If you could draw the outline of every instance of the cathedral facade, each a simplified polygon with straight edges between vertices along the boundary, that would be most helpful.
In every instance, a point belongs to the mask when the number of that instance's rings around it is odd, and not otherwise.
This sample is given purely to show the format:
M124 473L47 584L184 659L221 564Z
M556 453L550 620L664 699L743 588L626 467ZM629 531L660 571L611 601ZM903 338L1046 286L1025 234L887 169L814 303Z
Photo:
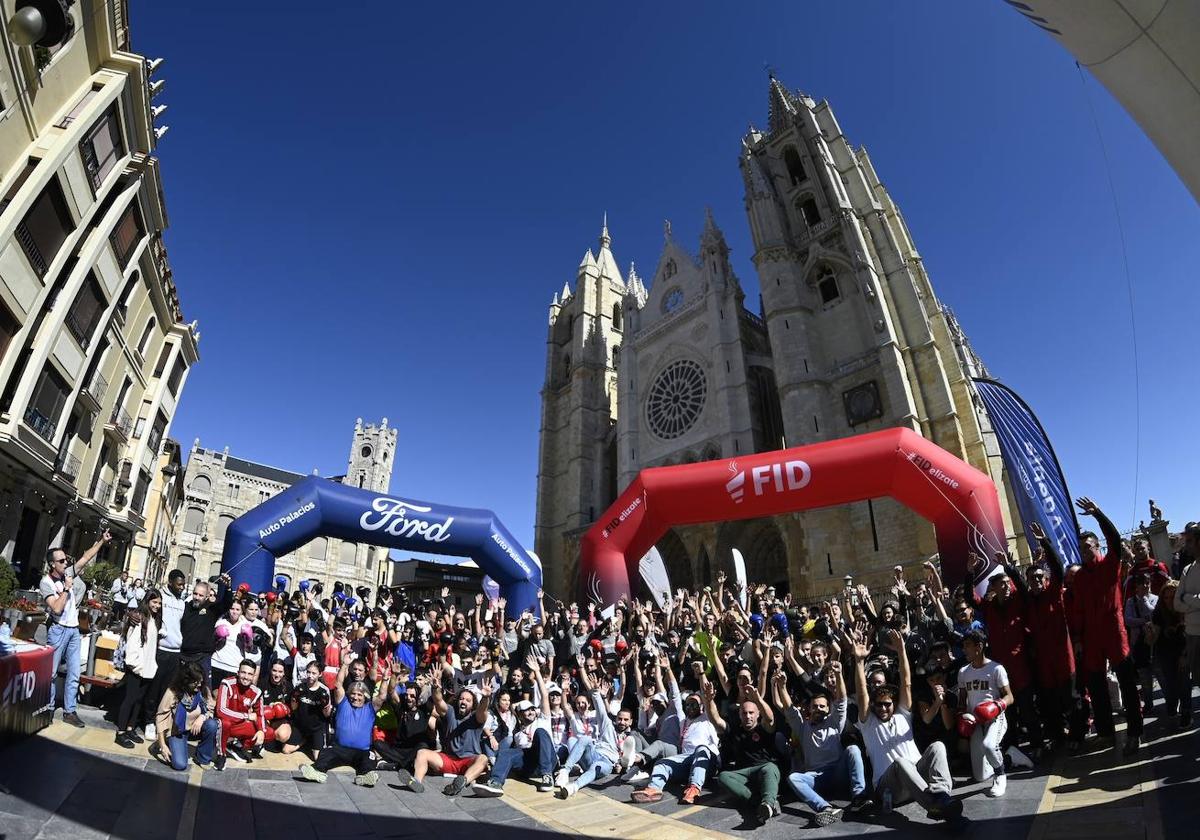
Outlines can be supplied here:
M911 428L994 478L1000 494L1010 548L1018 550L1011 523L1020 521L1009 493L995 437L974 400L969 378L985 371L951 312L939 303L899 210L879 180L864 148L852 149L828 105L770 79L768 129L751 128L742 141L740 162L761 298L760 313L748 310L721 231L709 212L696 253L679 244L667 223L661 255L647 285L632 267L622 276L605 223L595 252L585 253L572 288L567 282L550 304L541 418L535 547L543 564L547 592L561 598L575 595L581 536L642 468L725 458L834 439L897 426ZM769 582L804 599L839 591L846 574L869 584L883 584L895 564L914 566L937 550L933 526L889 498L776 517L672 529L658 544L674 586L703 586L732 565L732 548L742 551L751 581Z

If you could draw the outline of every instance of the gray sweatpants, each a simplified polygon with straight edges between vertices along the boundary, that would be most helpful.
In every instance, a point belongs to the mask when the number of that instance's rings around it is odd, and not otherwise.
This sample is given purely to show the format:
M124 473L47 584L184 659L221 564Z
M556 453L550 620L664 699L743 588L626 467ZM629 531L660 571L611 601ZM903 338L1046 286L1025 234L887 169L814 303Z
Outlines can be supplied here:
M914 799L928 811L939 803L939 799L951 792L953 783L948 764L945 745L942 741L936 741L927 748L919 761L915 763L902 759L894 760L880 778L876 786L876 793L881 795L884 789L891 789L893 805L898 805Z
M674 745L660 740L656 740L648 745L638 753L642 758L641 766L648 771L657 759L676 756L680 750Z

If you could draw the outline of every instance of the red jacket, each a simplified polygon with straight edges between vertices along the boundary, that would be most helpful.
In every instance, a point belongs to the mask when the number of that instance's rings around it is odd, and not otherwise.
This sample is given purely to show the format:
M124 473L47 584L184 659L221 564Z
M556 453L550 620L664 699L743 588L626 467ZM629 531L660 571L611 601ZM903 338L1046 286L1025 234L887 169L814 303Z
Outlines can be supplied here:
M245 715L251 712L256 714L256 729L265 729L262 691L254 685L243 688L238 684L236 675L223 679L218 689L216 704L216 713L223 723L229 723L246 720Z
M1163 586L1170 579L1170 575L1165 564L1148 556L1144 561L1135 562L1125 580L1123 592L1123 596L1126 601L1134 595L1135 581L1140 575L1150 578L1150 592L1155 595L1159 594Z
M1086 557L1072 581L1074 592L1073 604L1080 633L1075 640L1082 645L1081 665L1086 674L1104 670L1108 661L1115 665L1129 656L1128 640L1124 624L1124 600L1120 585L1120 566L1121 542L1119 534L1109 520L1101 514L1097 517L1108 546L1108 553L1102 557L1098 552L1091 558Z
M1030 644L1035 674L1039 687L1047 688L1059 685L1069 680L1075 669L1074 655L1069 634L1063 588L1061 582L1052 575L1046 589L1039 595L1030 594L1026 600L1026 619L1030 634Z
M1032 678L1028 661L1026 614L1026 597L1018 590L1010 594L1002 607L995 599L985 599L983 603L983 616L992 658L1004 666L1009 678L1010 687L1014 694L1029 686Z

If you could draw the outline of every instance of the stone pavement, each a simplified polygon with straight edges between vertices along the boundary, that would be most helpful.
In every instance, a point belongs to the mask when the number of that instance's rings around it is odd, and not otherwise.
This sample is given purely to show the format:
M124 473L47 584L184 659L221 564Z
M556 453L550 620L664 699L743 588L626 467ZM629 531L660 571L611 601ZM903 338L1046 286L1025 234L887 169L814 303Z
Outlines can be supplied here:
M196 768L178 774L148 756L144 747L129 752L113 744L113 731L97 709L80 708L90 727L80 730L58 723L0 753L0 840L53 840L57 838L122 838L126 840L231 840L233 836L285 840L316 838L406 838L486 832L487 840L558 835L635 838L689 838L738 836L751 832L768 840L793 836L834 837L886 833L890 837L929 837L931 832L980 838L1159 838L1192 836L1200 813L1196 729L1181 733L1172 722L1152 720L1147 729L1148 745L1140 759L1126 764L1115 749L1060 757L1050 768L1011 774L1007 797L994 801L983 796L983 785L964 785L955 792L964 799L964 820L955 826L931 825L917 806L907 805L885 819L848 820L822 830L813 827L806 808L785 799L784 816L761 828L710 791L694 807L681 806L672 798L649 808L628 803L631 787L613 782L562 802L516 779L507 784L504 798L444 797L435 776L424 795L398 790L393 773L385 772L374 790L355 787L349 772L333 772L324 786L307 782L296 772L304 757L272 755L246 766L231 761L224 773Z

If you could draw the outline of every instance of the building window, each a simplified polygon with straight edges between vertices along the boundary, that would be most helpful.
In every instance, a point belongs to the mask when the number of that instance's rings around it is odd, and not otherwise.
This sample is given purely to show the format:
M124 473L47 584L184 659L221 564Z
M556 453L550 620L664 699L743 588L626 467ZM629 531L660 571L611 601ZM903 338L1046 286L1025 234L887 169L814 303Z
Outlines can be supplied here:
M149 321L144 330L138 344L137 351L138 355L144 358L154 329L157 325L156 318L152 316Z
M25 416L27 424L44 439L49 442L55 437L56 425L70 391L64 380L47 364L42 373Z
M109 174L124 155L124 146L115 106L107 111L87 133L79 145L84 164L94 190L98 191Z
M316 537L309 545L308 556L313 559L324 561L327 555L327 541L325 537Z
M16 230L17 237L31 265L39 276L44 276L62 246L74 228L73 222L60 185L57 178L52 178L46 188L37 198Z
M822 268L817 280L817 287L823 304L831 303L840 297L840 293L835 273L830 267L826 266Z
M674 439L688 431L696 422L704 406L706 398L706 377L700 365L692 360L681 360L672 364L660 373L651 386L646 405L646 418L652 432L662 439Z
M666 264L664 265L662 274L663 280L668 279L675 275L677 268L675 262L672 260L668 260Z
M166 418L159 414L156 419L154 424L151 429L147 444L148 449L156 455L158 454L160 445L164 434L167 422Z
M342 542L340 548L339 561L342 566L353 566L355 563L357 544L352 542Z
M117 223L111 237L111 242L119 262L123 268L127 265L143 235L143 228L135 199L129 205Z
M56 125L56 127L63 128L70 126L87 107L97 95L99 91L94 88L87 92L84 96Z
M5 358L7 350L16 334L20 330L21 326L4 303L0 300L0 362Z
M792 187L805 181L807 177L801 158L796 149L792 147L788 147L785 151L784 156L784 161Z
M222 514L218 516L217 531L218 539L224 540L226 535L227 529L231 525L235 518L233 515L227 514Z
M169 344L163 347L155 367L153 378L158 379L162 376L169 358L171 349Z
M614 345L612 352L612 366L614 369L618 369L619 365L621 350L621 345Z
M240 490L240 485L232 482L228 487L228 500L232 502L237 502Z
M815 200L811 196L800 199L797 203L797 209L805 223L810 229L820 223L821 219L820 214Z
M82 286L66 317L66 325L83 349L87 347L107 304L104 300L100 288L93 275L89 273Z
M622 329L622 312L620 303L614 303L612 309L612 321L613 329L618 331Z
M184 572L185 576L189 578L193 575L195 561L193 556L189 554L180 554L177 560L177 568Z
M177 396L178 389L185 371L185 366L181 357L176 362L168 381L168 389L173 396Z
M207 494L211 492L211 487L212 483L210 478L204 474L200 474L195 477L189 486L189 491L193 493L200 493Z
M144 515L144 508L150 482L150 478L149 473L145 470L140 470L131 503L131 507L132 511L140 515Z
M184 532L190 534L201 534L203 531L204 517L204 511L198 507L189 507L186 513L183 528Z

